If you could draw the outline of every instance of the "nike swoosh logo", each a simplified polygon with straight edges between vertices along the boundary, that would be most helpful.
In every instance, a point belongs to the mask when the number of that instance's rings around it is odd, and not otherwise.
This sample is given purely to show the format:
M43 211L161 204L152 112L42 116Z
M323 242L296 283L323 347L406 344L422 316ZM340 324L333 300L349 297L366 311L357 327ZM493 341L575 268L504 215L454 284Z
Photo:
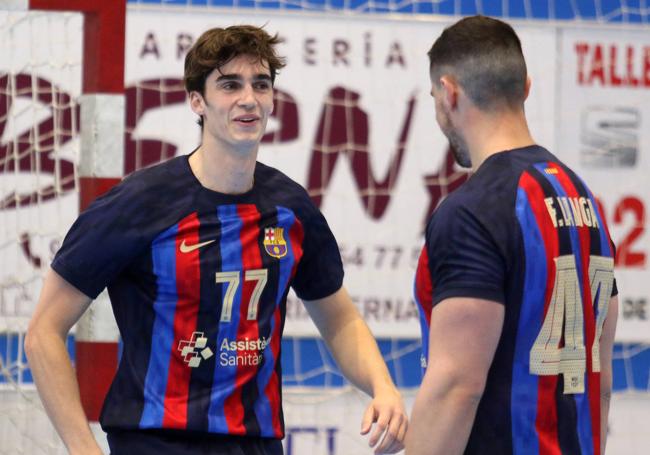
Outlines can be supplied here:
M194 251L202 247L212 243L216 241L217 240L211 240L203 242L198 243L193 245L187 245L184 240L183 240L179 248L181 253L189 253Z

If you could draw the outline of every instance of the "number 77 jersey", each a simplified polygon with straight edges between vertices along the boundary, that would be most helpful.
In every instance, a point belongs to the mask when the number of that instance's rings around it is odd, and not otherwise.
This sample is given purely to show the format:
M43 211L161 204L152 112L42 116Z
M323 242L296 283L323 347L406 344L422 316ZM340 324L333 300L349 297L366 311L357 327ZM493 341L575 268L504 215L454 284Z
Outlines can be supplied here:
M423 336L423 366L426 367L430 316L433 306L450 297L471 297L499 302L505 306L504 325L465 453L534 454L598 454L600 450L600 359L599 342L611 297L617 293L614 277L614 249L602 214L592 193L578 176L542 147L532 146L491 155L479 168L469 181L446 199L434 213L427 227L426 240L416 272L415 295L420 311Z
M207 437L219 434L282 439L284 427L281 399L281 337L284 324L287 295L291 286L300 298L313 300L329 296L342 287L343 271L337 244L326 222L303 188L275 169L257 162L253 189L233 196L205 189L191 172L187 156L181 156L135 173L90 206L70 230L51 267L92 299L107 287L122 340L122 357L99 419L106 430L173 432L183 430Z

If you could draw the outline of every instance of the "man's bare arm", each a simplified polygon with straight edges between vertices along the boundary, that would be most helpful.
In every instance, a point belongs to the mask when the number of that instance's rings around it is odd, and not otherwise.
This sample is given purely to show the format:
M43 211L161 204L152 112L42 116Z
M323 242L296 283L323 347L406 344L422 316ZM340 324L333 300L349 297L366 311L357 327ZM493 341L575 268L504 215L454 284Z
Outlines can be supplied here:
M374 338L344 288L326 298L312 301L305 301L305 306L320 332L344 375L355 385L373 398L365 413L362 423L361 434L369 433L373 422L377 423L376 427L369 441L370 446L375 448L375 453L393 453L401 450L407 427L407 416L400 395L392 381Z
M483 393L488 372L501 335L504 317L504 306L496 302L470 298L449 298L434 307L431 317L428 366L422 384L417 394L406 439L406 455L454 455L463 453L469 437L478 405Z
M599 353L600 355L600 395L600 424L601 430L600 435L601 439L600 450L601 455L605 453L607 434L608 420L610 400L612 389L612 356L618 312L618 296L613 296L610 302L600 339Z
M75 374L65 344L68 333L90 304L91 299L79 291L54 271L50 270L45 278L39 301L30 322L25 342L25 350L39 394L46 410L57 431L71 454L100 454L101 451L95 440L82 407Z

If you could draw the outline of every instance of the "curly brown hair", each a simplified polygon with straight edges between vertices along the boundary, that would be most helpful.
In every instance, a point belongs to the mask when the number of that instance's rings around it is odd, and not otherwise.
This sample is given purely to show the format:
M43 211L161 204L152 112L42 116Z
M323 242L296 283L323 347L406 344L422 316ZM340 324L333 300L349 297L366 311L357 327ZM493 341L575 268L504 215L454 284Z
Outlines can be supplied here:
M249 25L237 25L224 28L213 28L203 33L192 47L185 57L184 74L184 82L187 93L195 91L203 95L207 77L213 70L218 69L239 55L248 55L259 61L267 64L270 70L272 82L274 82L277 71L285 66L285 59L277 54L275 46L282 41L276 33L273 37L260 27Z

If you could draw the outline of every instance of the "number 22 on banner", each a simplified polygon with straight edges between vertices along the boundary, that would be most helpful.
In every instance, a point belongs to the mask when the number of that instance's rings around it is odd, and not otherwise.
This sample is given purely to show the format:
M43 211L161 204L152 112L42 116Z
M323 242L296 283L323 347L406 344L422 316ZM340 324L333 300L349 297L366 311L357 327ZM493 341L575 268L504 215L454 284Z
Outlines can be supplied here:
M586 352L584 338L584 321L582 295L573 254L555 258L556 274L551 300L540 331L530 352L530 373L543 376L563 374L564 380L564 394L584 393L584 375L586 371ZM609 303L613 284L613 258L597 256L590 256L589 267L589 274L592 302L597 312L596 332L591 350L593 372L600 372L600 359L599 342ZM564 329L564 346L560 347L563 327Z

